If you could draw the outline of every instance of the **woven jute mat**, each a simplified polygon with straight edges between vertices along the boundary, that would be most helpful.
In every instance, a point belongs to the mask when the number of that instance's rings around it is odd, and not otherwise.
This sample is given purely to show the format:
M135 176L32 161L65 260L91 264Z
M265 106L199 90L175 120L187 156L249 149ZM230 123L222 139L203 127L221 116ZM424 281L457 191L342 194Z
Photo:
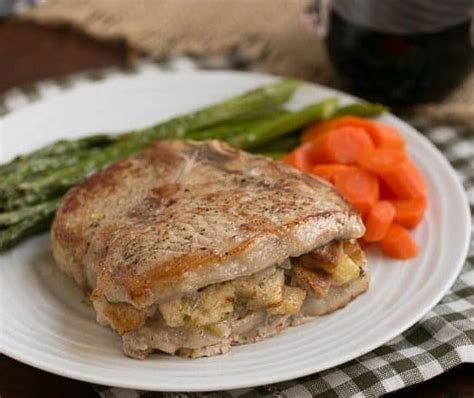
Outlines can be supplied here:
M130 46L158 60L174 55L185 54L203 60L203 65L219 66L221 57L232 59L232 66L301 78L336 87L340 85L326 54L322 43L315 33L303 23L304 12L311 0L49 0L21 14L20 18L31 20L41 24L60 25L70 25L98 39L123 39ZM474 120L474 73L443 102L418 107L412 111L434 120L469 122Z

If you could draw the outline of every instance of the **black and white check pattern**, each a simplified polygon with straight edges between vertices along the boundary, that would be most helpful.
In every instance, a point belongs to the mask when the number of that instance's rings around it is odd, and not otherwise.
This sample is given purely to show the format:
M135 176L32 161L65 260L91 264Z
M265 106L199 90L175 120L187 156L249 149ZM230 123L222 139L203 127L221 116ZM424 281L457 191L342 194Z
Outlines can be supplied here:
M94 386L97 392L104 398L259 398L263 397L286 398L335 397L376 397L429 379L465 362L474 362L474 245L472 241L466 263L459 277L449 292L434 309L427 314L422 320L398 337L368 354L332 369L291 381L247 389L204 393L169 393L136 391L100 386ZM129 70L110 69L106 71L87 73L57 80L44 81L32 86L12 90L0 98L0 116L41 98L53 96L58 93L92 80L100 80L116 73L133 73L144 68L162 68L178 70L194 68L192 61L185 59L176 59L166 64L143 63ZM444 154L456 170L466 190L470 204L471 214L474 214L474 126L425 126L419 126L423 132ZM474 227L474 218L470 219Z

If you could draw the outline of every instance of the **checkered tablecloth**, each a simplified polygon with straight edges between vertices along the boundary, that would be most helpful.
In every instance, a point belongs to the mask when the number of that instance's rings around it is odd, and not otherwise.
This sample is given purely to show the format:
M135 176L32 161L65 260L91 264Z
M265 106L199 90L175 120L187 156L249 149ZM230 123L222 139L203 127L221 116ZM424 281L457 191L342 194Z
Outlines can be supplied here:
M135 391L101 386L93 386L103 398L161 397L176 398L194 397L222 398L239 397L245 398L262 397L300 398L311 397L376 397L395 390L427 380L462 363L474 361L474 246L471 239L471 247L464 267L458 279L448 293L434 309L424 316L422 320L398 337L368 354L332 369L291 381L247 389L204 393L168 393ZM194 68L192 61L185 59L176 59L166 64L144 63L130 70L122 71L117 69L81 74L58 80L44 81L38 84L10 91L0 98L0 115L8 113L37 100L51 96L82 84L87 81L107 78L110 74L123 73L134 73L142 68L162 68L180 70L188 70ZM425 124L422 131L440 150L450 160L466 190L472 214L474 210L474 128L467 126L430 126Z

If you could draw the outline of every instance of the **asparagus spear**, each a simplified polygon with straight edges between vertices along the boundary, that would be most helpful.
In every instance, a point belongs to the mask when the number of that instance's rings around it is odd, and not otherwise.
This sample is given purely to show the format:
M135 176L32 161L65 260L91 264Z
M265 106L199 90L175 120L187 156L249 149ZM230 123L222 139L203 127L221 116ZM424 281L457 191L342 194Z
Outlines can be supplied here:
M258 147L277 138L301 128L312 122L330 117L334 112L338 102L337 98L329 98L319 102L308 106L300 110L283 115L257 126L253 129L236 136L229 137L226 141L233 146L244 149L250 149Z
M280 82L261 87L230 99L220 103L214 104L197 111L171 119L168 121L136 133L137 136L132 138L139 140L147 144L157 139L176 138L184 138L186 133L195 130L199 130L216 124L225 121L240 117L273 107L278 106L287 101L296 89L299 83L294 80L285 80Z
M79 150L103 146L109 144L115 140L115 138L104 134L101 134L73 140L61 140L25 155L20 155L8 163L0 165L0 175L4 175L13 173L20 167L27 165L29 161L34 160L44 159L57 156L62 155Z
M197 140L218 139L222 140L228 137L234 136L253 129L262 123L269 122L275 118L290 113L287 111L280 110L264 117L242 121L234 121L207 128L202 130L194 131L185 134L184 138Z
M0 213L0 228L2 228L17 224L31 217L34 217L41 213L44 216L48 216L53 213L59 204L60 198L56 198L33 206L26 207L16 210L10 212Z
M359 102L340 107L337 109L333 116L334 117L349 115L364 117L375 117L385 112L389 109L381 104L373 103Z
M44 231L48 229L54 215L54 211L40 212L31 217L24 219L18 223L10 226L5 229L0 229L0 252L11 247L18 243L25 238L33 234Z
M8 174L0 181L0 191L11 190L15 190L18 183L37 178L44 173L70 166L72 166L85 159L92 153L97 153L102 149L96 148L91 148L93 149L75 151L52 157L42 158L35 158L31 159L27 162L23 162L17 166L16 171Z
M267 143L268 144L251 149L251 152L258 153L272 153L274 152L285 153L289 152L295 148L300 144L300 134L290 134L290 135L282 137Z

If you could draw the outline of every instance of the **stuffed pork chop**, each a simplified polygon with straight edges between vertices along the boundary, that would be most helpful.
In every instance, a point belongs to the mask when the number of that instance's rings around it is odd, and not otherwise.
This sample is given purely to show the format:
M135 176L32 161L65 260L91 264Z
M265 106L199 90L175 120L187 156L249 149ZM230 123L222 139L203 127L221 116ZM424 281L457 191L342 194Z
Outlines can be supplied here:
M67 193L56 214L52 229L53 255L59 267L73 278L88 294L96 312L98 323L112 327L122 338L124 352L131 357L144 358L154 350L189 357L210 356L228 351L232 345L248 343L269 337L292 325L301 323L344 306L368 288L369 274L364 255L355 240L365 232L359 215L325 182L267 158L238 150L218 141L198 142L178 140L156 142L147 149L90 177Z

